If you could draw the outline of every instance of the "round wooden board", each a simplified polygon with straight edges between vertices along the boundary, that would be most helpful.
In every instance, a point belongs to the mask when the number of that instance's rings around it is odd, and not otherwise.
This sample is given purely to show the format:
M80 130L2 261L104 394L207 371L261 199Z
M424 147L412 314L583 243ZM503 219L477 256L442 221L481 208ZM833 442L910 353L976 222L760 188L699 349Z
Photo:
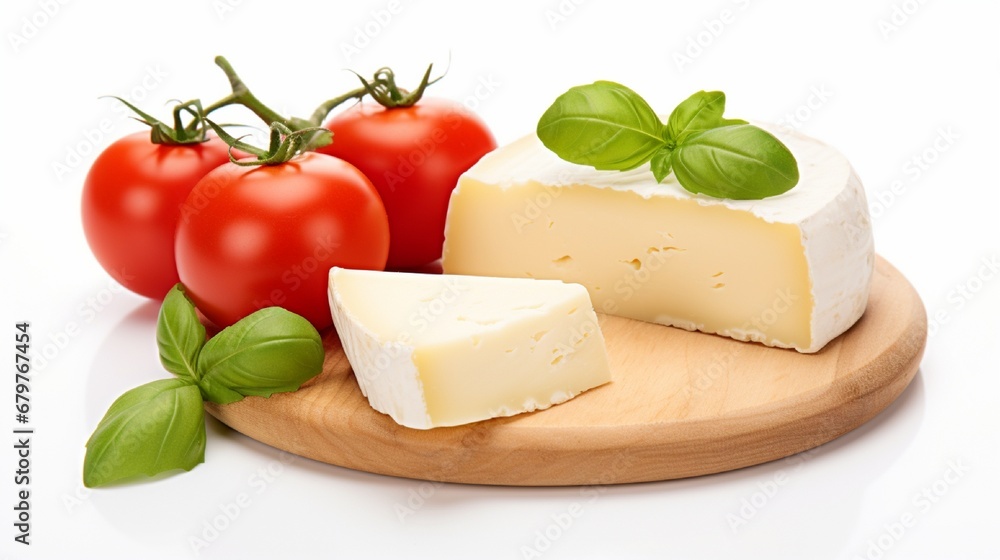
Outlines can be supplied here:
M726 471L782 458L823 444L863 424L889 405L907 386L917 370L927 339L926 315L918 294L896 269L878 257L870 302L861 321L818 353L810 355L611 316L600 316L614 381L547 410L458 427L416 430L398 426L391 418L372 409L358 387L335 332L326 334L327 357L322 373L295 392L275 395L268 399L253 397L228 405L207 404L207 411L233 428L266 444L317 460L354 469L400 477L464 483L531 486L608 484L672 479Z

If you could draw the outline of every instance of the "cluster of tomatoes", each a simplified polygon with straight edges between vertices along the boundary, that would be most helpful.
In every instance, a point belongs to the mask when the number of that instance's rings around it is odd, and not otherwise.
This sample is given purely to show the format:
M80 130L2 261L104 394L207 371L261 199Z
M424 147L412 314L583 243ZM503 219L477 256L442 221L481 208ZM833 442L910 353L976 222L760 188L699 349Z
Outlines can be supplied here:
M136 133L117 140L97 157L83 186L82 217L87 241L103 268L129 290L151 298L162 299L173 285L181 281L202 314L222 328L261 308L276 305L303 316L320 329L332 324L326 294L328 270L334 266L362 269L414 269L433 262L441 256L448 201L460 175L497 144L485 123L461 104L448 100L423 98L408 106L384 106L366 99L335 115L325 125L335 137L332 143L272 165L241 166L230 160L230 146L214 134L194 143L154 143L149 132Z

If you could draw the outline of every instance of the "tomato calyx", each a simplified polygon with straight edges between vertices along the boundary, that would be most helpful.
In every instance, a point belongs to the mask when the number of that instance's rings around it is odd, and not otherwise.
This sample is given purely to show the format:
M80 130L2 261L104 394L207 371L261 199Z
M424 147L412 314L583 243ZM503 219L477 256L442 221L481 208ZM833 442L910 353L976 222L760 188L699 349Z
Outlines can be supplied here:
M226 132L223 127L206 118L205 122L211 127L223 142L230 146L230 161L239 166L279 165L289 161L296 156L306 151L307 146L311 143L318 143L318 148L330 144L333 135L329 130L319 127L310 127L294 130L280 122L272 122L269 127L270 132L268 149L263 149L243 142L240 138L236 138ZM253 160L249 159L239 160L231 153L234 148L254 155L257 159Z
M389 67L384 67L375 72L374 79L370 82L360 75L354 72L361 82L364 89L376 102L389 109L411 107L421 99L427 87L441 79L443 74L433 79L429 78L434 64L430 64L425 72L416 90L410 91L400 88L396 84L394 72Z
M173 109L173 127L144 112L134 105L121 97L113 96L104 96L118 100L139 116L131 118L151 127L150 142L159 145L188 145L201 143L208 140L204 120L204 114L200 100L196 99L185 102L178 102ZM186 125L183 118L186 113L192 118Z

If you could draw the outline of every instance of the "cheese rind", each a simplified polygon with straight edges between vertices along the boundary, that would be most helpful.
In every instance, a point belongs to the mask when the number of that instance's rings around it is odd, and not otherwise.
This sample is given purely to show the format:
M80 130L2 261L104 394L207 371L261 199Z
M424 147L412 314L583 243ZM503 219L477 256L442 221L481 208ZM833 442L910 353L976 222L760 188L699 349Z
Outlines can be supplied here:
M603 312L814 353L855 323L866 307L874 262L871 228L864 192L856 173L842 155L824 144L796 133L771 129L793 152L800 168L800 183L787 193L762 200L723 200L687 192L671 176L657 185L647 165L627 172L601 171L559 160L533 134L487 155L461 177L449 207L443 263L446 273L561 279L586 285L596 308Z
M373 408L391 416L398 424L420 429L461 424L545 408L567 400L588 389L611 380L602 334L585 288L557 281L360 271L335 268L330 271L330 301L334 323L359 384Z

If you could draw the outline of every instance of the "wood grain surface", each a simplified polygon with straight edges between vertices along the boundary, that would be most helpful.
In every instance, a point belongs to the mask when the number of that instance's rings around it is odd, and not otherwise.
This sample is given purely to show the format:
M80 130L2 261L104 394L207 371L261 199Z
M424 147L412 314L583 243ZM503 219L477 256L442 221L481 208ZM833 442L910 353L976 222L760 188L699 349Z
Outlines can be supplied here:
M463 426L422 431L399 426L387 416L373 410L360 391L335 332L326 333L327 356L323 372L297 391L267 398L251 397L229 405L205 405L212 415L243 434L289 452L344 467L388 475L439 481L522 486L609 484L671 479L726 471L782 458L823 444L863 424L889 405L907 386L917 370L926 343L927 325L923 304L909 282L887 262L878 257L868 309L858 324L812 356L613 316L600 316L614 381L547 410Z

